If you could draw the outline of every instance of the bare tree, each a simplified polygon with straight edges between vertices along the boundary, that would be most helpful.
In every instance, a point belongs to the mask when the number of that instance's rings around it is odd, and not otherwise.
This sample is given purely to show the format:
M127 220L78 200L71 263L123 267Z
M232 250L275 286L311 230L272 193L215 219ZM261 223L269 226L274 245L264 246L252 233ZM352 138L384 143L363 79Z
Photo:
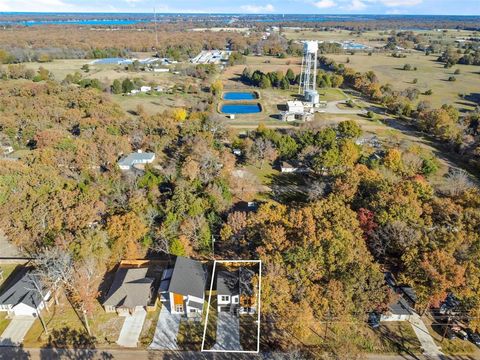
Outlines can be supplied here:
M42 282L46 284L51 290L54 296L55 302L58 305L58 293L62 286L67 289L70 287L73 270L73 262L70 253L57 247L46 249L38 255L34 261L36 272L39 276Z
M97 298L100 293L98 289L102 278L103 269L100 269L100 265L97 260L92 257L89 257L76 264L74 268L75 270L72 280L72 293L74 301L83 313L85 326L89 336L91 333L88 316L90 316L95 311L95 307L97 303Z
M451 196L455 197L460 195L466 191L474 186L470 179L468 174L464 171L459 169L455 169L449 173L445 180L444 184L441 188L442 192Z

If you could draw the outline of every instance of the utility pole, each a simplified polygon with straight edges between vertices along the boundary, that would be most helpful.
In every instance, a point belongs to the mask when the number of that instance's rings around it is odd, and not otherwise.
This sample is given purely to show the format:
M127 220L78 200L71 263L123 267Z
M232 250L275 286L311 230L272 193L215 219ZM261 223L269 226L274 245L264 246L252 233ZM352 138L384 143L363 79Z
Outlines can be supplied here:
M158 53L158 38L157 23L156 10L154 7L154 20L155 36L155 49Z

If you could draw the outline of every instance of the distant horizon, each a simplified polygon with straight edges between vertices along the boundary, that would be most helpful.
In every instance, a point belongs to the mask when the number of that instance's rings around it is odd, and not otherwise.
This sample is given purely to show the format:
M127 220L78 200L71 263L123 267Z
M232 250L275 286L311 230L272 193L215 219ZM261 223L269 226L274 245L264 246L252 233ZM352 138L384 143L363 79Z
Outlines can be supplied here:
M174 14L183 15L204 15L249 16L280 16L285 15L308 16L313 16L352 17L371 16L394 17L476 17L480 17L480 14L432 14L434 13L416 14L400 13L396 14L374 13L299 13L277 12L264 13L232 12L187 12L163 11L161 12L154 12L158 15L170 15ZM5 14L19 14L23 15L50 14L82 14L86 15L103 14L107 14L111 15L120 14L153 15L154 13L153 8L151 12L141 11L68 11L64 12L48 11L0 11L0 15Z
M107 0L99 1L89 0L0 0L0 13L57 13L56 9L62 9L61 13L112 13L116 14L125 13L151 13L155 7L159 14L215 14L224 15L237 14L248 15L252 14L259 15L363 15L400 15L413 16L417 15L430 16L480 16L480 0L459 0L455 2L448 0L287 0L232 0L227 2L223 0L211 0L207 1L189 0Z

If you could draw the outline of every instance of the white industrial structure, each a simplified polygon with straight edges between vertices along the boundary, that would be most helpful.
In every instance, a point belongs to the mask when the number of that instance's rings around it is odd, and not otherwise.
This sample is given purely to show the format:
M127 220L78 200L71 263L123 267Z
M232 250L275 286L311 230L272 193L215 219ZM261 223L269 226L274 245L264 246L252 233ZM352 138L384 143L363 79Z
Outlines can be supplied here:
M299 94L304 96L306 102L309 102L315 105L319 103L319 95L316 89L317 66L318 42L316 41L304 41L304 55L302 61L301 75L300 78Z

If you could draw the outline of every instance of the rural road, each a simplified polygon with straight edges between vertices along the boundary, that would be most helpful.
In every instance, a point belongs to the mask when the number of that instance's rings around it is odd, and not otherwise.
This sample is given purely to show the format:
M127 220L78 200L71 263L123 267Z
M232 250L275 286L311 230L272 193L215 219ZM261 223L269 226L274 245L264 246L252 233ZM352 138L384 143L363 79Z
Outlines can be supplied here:
M28 349L0 347L0 360L55 360L62 359L103 360L170 360L222 360L273 359L269 354L263 354L257 355L249 354L227 353L223 354L219 353L181 352L155 351L126 349L104 350L79 350L45 349ZM436 358L429 358L419 355L414 357L406 355L393 355L371 354L366 356L366 360L473 360L477 358L468 355L462 356L443 356Z

